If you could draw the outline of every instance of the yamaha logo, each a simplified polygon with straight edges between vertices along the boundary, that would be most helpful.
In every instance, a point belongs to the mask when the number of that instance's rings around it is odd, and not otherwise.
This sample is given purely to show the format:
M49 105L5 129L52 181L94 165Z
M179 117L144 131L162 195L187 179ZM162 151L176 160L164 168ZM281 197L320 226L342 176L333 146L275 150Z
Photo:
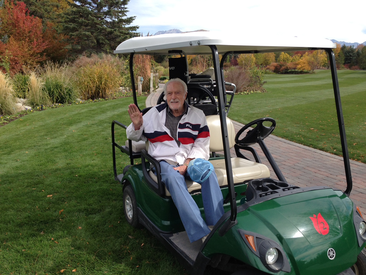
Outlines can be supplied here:
M327 255L330 260L334 260L336 256L336 252L333 248L329 248L327 252Z

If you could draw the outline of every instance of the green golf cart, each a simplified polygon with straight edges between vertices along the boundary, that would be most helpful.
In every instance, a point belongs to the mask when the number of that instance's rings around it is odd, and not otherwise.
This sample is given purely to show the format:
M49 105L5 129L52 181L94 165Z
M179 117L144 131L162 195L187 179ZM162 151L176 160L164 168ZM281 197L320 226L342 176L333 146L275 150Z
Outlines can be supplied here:
M138 106L134 72L134 55L169 55L170 78L179 77L187 83L188 89L187 102L204 111L210 131L210 161L214 167L224 199L225 213L215 226L204 242L198 241L190 243L170 195L161 179L159 162L149 154L145 143L128 140L123 144L118 144L115 137L123 135L130 121L112 121L112 140L114 175L116 180L122 184L124 211L127 222L135 227L144 226L177 256L191 274L203 274L208 266L232 274L301 274L305 275L366 274L366 224L360 211L349 198L352 188L352 180L334 54L335 45L329 40L306 40L296 37L281 38L277 37L269 38L263 35L255 37L214 33L206 32L184 33L132 38L120 44L115 51L116 54L129 54L130 72L133 91L133 102ZM235 134L234 123L227 117L235 92L235 85L225 82L223 74L224 62L230 54L246 54L285 51L325 50L329 58L342 147L346 178L345 191L319 186L303 188L288 183L264 142L276 127L276 121L270 117L260 118L246 125ZM187 61L187 55L211 55L214 67L210 74L189 75ZM200 184L186 180L187 188L204 215ZM117 167L116 150L128 154L131 163L124 168ZM262 163L254 146L262 150L270 166ZM164 101L163 93L157 104ZM140 109L142 113L149 111ZM271 171L276 177L271 177Z

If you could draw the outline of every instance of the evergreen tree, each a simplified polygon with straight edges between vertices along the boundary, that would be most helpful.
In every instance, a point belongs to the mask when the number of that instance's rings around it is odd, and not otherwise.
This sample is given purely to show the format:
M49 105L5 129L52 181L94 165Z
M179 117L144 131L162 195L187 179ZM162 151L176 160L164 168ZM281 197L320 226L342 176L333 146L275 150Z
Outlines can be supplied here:
M61 5L54 0L22 0L20 1L13 1L16 2L24 2L26 5L29 11L29 15L37 17L41 19L42 19L44 26L46 26L48 22L52 22L53 24L57 24L58 22L58 15L57 17L59 7Z
M363 47L359 50L360 54L359 58L358 59L358 64L360 68L360 69L365 70L366 70L366 46Z
M63 28L63 32L69 36L69 41L72 46L71 52L78 54L85 52L92 53L107 53L111 52L123 41L136 35L137 26L130 26L135 17L127 17L127 4L130 0L79 0L69 4L70 8L64 13Z
M342 48L342 49L344 56L344 64L350 64L351 66L355 65L357 56L356 53L356 49L351 46L347 46L343 45Z

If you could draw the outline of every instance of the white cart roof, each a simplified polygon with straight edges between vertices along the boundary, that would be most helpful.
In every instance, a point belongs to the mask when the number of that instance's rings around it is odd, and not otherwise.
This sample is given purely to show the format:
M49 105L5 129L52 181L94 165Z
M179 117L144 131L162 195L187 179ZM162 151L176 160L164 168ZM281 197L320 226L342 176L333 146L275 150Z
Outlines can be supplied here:
M174 34L168 34L152 36L132 38L121 43L114 52L124 54L132 53L149 54L162 54L167 55L169 50L182 50L186 55L195 54L211 54L210 45L216 45L220 54L232 51L236 52L241 51L264 52L287 51L293 51L319 49L335 48L336 44L326 39L320 39L308 38L275 36L271 37L263 34L255 35L248 35L236 33L235 34L221 33L213 33L206 31L193 32Z

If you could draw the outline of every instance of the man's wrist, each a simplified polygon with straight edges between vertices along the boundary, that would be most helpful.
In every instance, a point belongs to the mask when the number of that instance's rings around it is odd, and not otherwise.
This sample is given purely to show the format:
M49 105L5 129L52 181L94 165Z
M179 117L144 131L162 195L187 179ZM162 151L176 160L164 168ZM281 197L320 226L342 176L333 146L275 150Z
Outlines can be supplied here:
M183 165L188 167L189 164L191 160L194 160L192 159L186 159L186 160L183 164Z
M142 124L139 124L135 125L134 123L134 128L136 131L140 130L140 129L142 126Z

